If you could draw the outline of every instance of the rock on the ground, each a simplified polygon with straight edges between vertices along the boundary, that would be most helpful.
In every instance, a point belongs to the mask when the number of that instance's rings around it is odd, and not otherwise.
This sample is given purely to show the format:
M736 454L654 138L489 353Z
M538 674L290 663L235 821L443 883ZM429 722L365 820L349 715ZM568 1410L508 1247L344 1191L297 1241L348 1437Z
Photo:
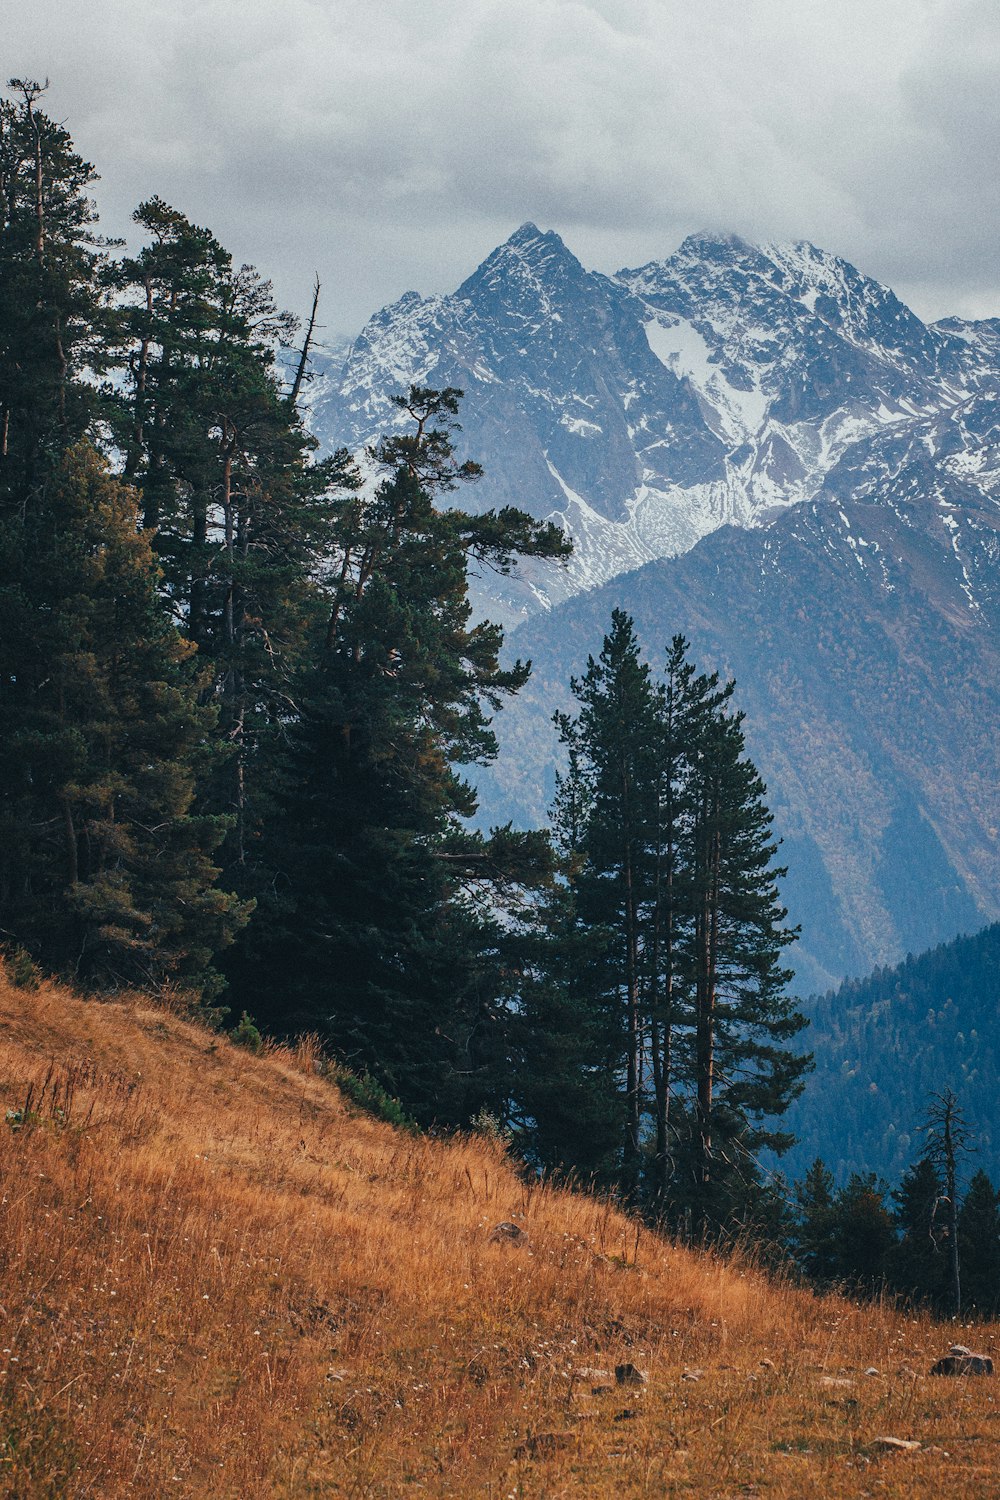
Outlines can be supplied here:
M992 1376L994 1372L993 1361L989 1356L966 1352L962 1353L952 1353L938 1360L932 1367L930 1373L939 1376Z
M618 1385L644 1386L647 1382L648 1378L646 1374L637 1368L634 1364L629 1362L616 1365L615 1370L615 1378Z
M517 1225L510 1221L502 1221L493 1227L488 1237L491 1243L506 1243L519 1246L524 1245L528 1239L527 1233Z

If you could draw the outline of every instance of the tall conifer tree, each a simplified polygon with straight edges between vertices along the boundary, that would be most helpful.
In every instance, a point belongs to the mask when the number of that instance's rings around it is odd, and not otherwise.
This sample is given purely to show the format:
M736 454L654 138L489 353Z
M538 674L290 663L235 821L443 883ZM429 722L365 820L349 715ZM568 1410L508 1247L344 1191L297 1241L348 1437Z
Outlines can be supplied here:
M892 1195L895 1206L895 1217L901 1236L893 1251L890 1268L892 1280L897 1290L907 1297L943 1307L947 1301L948 1257L948 1218L944 1184L932 1161L923 1158L908 1171Z
M210 673L205 691L219 709L219 742L227 747L200 799L208 810L230 815L232 828L222 855L230 876L246 892L258 888L258 845L277 745L293 712L292 687L305 661L323 604L314 575L324 553L334 545L332 493L356 486L359 477L344 451L320 463L307 462L315 443L304 431L275 367L276 350L294 331L294 320L276 309L270 286L252 267L237 267L217 238L156 197L139 206L133 218L149 239L137 256L121 260L115 278L123 305L126 379L117 414L126 476L142 488L144 524L153 534L168 597Z
M0 817L0 937L24 946L44 963L96 983L179 981L206 994L218 988L211 958L247 916L237 901L216 888L212 853L225 833L225 822L191 815L196 776L206 768L214 711L201 707L188 647L172 626L157 594L158 571L148 541L138 533L137 496L115 479L86 438L106 407L94 378L117 358L116 322L109 298L110 265L93 233L92 168L75 153L68 134L41 111L38 84L13 81L14 99L0 103Z
M995 1318L1000 1301L1000 1201L991 1181L984 1171L978 1170L971 1179L958 1218L958 1231L962 1257L962 1290L965 1307L974 1308L980 1316Z
M627 1193L635 1195L639 1187L645 1028L642 1012L645 921L651 894L650 846L656 819L656 754L657 700L648 667L641 659L632 621L623 611L615 610L598 659L590 656L584 676L570 685L581 706L577 717L559 716L560 735L574 756L587 767L588 813L581 840L583 856L574 880L578 915L585 925L602 927L609 933L600 984L605 993L603 1005L619 1013L622 1047L618 1066L623 1074L625 1126L621 1160L621 1181Z
M40 109L44 88L34 81L13 79L7 86L14 97L0 101L0 516L18 516L57 467L67 449L88 430L98 399L97 387L83 373L101 371L111 359L111 311L101 276L107 261L92 229L97 216L87 191L96 179L95 169L75 152L69 134Z
M531 1162L546 1169L561 1169L609 1186L620 1182L625 1120L625 1100L620 1084L623 1038L619 997L603 982L612 930L582 919L577 882L584 856L583 837L593 806L579 746L570 739L567 771L557 776L557 791L552 814L552 833L561 875L539 902L535 922L525 942L514 1016L515 1059L510 1084L518 1147Z
M138 531L137 495L114 478L92 447L81 442L67 453L18 526L3 527L0 543L0 929L49 966L90 983L160 984L169 979L207 996L220 987L212 960L249 914L234 898L217 889L213 853L226 833L224 819L193 816L195 778L206 754L216 711L199 705L190 647L167 620L156 593L156 570L147 536Z
M270 895L233 978L256 1010L278 1027L317 1026L351 1062L374 1072L422 1118L459 1122L490 1101L487 1079L497 1066L497 1029L504 1024L501 940L493 909L497 893L519 885L548 863L544 838L504 830L487 839L465 829L477 803L460 767L488 759L497 749L488 716L527 680L528 664L500 665L501 629L472 619L466 575L473 559L505 572L519 555L562 557L568 548L560 532L517 511L471 515L436 498L479 472L453 456L459 391L414 388L397 403L412 421L412 430L386 440L371 456L389 472L376 489L345 495L336 504L326 617L312 670L301 683L300 714L285 768L281 809L271 828L276 866Z
M691 890L693 920L687 957L693 1009L690 1067L695 1122L693 1172L697 1215L707 1221L719 1214L718 1191L729 1175L753 1169L745 1154L765 1145L780 1151L790 1138L762 1124L765 1117L779 1115L799 1092L811 1059L795 1054L786 1046L806 1023L785 990L793 974L781 965L782 950L796 935L783 926L786 913L778 898L776 880L785 872L774 867L775 848L762 780L746 755L741 715L720 709L701 729L692 749L692 772L688 790L693 812Z
M648 1200L658 1213L690 1211L701 1225L718 1222L754 1194L757 1171L752 1152L764 1144L780 1149L787 1139L764 1122L781 1113L798 1091L809 1062L787 1046L805 1022L783 990L790 975L779 959L791 937L776 892L775 850L761 780L745 755L740 716L729 711L732 686L695 672L681 636L672 642L662 683L652 681L628 615L616 609L599 657L572 686L580 705L578 715L556 720L571 755L576 791L578 858L569 880L580 922L608 933L603 963L590 970L591 983L616 1012L622 1044L617 1068L627 1110L620 1181L629 1195L639 1192L641 1171Z

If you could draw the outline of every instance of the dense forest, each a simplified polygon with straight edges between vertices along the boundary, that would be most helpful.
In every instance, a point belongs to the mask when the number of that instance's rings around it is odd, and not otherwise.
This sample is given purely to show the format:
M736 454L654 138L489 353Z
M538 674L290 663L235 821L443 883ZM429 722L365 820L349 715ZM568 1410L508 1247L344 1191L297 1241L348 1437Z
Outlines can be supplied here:
M37 84L14 80L0 112L0 933L12 977L27 985L41 968L97 993L141 986L245 1037L313 1032L355 1075L358 1094L425 1129L478 1128L503 1135L529 1172L561 1171L615 1193L659 1223L690 1235L757 1233L814 1277L948 1301L951 1283L907 1261L908 1238L931 1213L935 1258L957 1242L956 1192L930 1147L899 1188L891 1214L874 1180L855 1178L838 1193L821 1163L792 1191L760 1166L759 1152L790 1146L781 1118L803 1089L811 1064L783 958L790 942L764 785L748 757L731 684L699 671L683 638L641 644L629 617L617 609L557 723L566 756L548 829L476 831L470 771L498 753L491 719L527 682L531 664L504 657L502 629L472 614L470 569L508 573L529 556L558 566L571 547L563 532L514 507L472 514L455 497L480 471L457 453L461 390L412 387L396 397L397 424L358 461L344 450L320 460L300 415L312 335L275 307L268 281L155 195L134 211L138 249L101 241L90 193L96 174L42 107ZM970 1185L963 1208L968 1241L996 1247L996 1196L985 1176Z
M1000 1172L1000 1147L995 1128L995 1083L997 1076L997 1015L1000 998L1000 925L995 924L972 936L963 936L861 979L846 980L838 989L811 999L805 1007L813 1023L809 1035L817 1066L807 1106L793 1105L788 1120L798 1142L789 1160L795 1167L822 1153L841 1182L851 1173L876 1168L894 1181L907 1166L919 1141L914 1131L930 1095L948 1084L959 1093L973 1130L978 1163L994 1177Z

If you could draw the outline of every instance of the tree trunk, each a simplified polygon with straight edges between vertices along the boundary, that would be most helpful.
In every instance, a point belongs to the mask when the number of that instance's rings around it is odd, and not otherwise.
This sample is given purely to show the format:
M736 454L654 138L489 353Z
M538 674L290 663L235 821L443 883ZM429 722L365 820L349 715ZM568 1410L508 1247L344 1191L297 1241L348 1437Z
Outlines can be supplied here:
M320 291L320 282L317 274L315 279L313 300L305 337L288 402L289 406L293 411L296 407L301 388L307 369L309 352L315 327Z

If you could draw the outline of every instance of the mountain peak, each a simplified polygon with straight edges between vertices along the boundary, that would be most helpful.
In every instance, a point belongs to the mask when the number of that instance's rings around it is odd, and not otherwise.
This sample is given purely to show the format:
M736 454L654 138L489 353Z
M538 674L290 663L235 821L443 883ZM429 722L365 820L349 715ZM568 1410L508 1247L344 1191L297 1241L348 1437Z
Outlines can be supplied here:
M584 279L588 273L555 231L542 231L530 220L514 231L506 241L493 250L458 290L457 296L468 298L484 291L498 292L505 287L517 287L519 297L532 288L540 295L556 281Z
M757 253L757 247L736 233L703 229L689 234L683 241L677 253L693 255L702 258L717 258L721 255L731 256L735 254Z
M534 222L529 220L524 222L508 237L507 244L516 245L526 243L531 240L543 237L543 233Z

